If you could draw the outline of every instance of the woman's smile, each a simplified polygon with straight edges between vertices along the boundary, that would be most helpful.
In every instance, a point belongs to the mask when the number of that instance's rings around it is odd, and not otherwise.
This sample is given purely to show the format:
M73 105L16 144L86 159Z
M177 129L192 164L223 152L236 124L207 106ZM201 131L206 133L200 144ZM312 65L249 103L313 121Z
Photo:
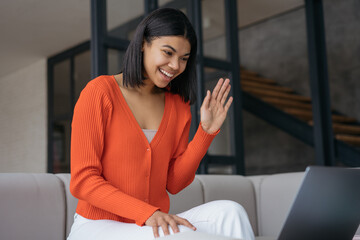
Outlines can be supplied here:
M174 76L174 74L172 74L160 68L161 73L163 73L165 75L170 78Z
M160 68L159 69L160 73L165 81L170 82L175 74L170 73Z

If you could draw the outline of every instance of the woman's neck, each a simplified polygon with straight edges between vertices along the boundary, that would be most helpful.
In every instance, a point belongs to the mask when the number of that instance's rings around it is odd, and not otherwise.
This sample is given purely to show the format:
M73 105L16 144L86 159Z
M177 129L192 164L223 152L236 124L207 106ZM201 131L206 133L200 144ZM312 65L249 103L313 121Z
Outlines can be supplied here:
M129 87L124 86L123 81L123 74L121 73L119 74L114 76L120 87L126 89L126 90L135 92L140 95L145 96L147 96L161 93L165 92L163 90L156 87L150 79L146 79L143 81L144 85L137 87L133 87L127 86Z

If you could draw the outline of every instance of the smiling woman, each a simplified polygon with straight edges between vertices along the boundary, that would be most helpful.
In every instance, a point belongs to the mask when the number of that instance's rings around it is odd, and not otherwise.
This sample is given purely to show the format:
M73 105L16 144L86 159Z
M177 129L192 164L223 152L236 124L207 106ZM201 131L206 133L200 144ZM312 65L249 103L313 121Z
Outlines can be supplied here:
M210 202L176 215L169 214L169 192L176 195L193 181L197 169L210 144L220 130L232 101L232 97L228 97L230 90L229 80L220 79L212 92L208 91L200 110L201 122L192 141L188 143L191 118L190 105L195 101L196 85L196 35L189 21L180 10L165 8L154 11L140 23L125 55L123 72L114 76L101 76L89 82L81 94L75 107L72 125L71 156L71 176L70 189L73 195L79 200L69 240L84 239L140 239L144 240L179 232L194 230L252 240L254 236L246 212L239 204L229 201L218 201Z

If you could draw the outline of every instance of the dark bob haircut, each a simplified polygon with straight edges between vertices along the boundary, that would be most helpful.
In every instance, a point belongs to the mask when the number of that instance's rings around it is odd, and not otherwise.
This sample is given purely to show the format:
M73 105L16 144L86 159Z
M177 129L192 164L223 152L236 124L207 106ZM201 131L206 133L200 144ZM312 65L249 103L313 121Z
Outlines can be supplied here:
M140 23L137 28L133 39L130 43L124 57L123 68L123 83L125 86L138 87L142 86L144 78L143 73L143 65L142 46L144 41L150 43L153 39L164 36L182 36L188 40L191 46L190 55L184 72L171 81L171 83L165 90L180 95L185 102L190 102L192 105L196 100L196 63L197 41L195 32L187 17L180 10L169 8L161 8L152 12L144 19Z

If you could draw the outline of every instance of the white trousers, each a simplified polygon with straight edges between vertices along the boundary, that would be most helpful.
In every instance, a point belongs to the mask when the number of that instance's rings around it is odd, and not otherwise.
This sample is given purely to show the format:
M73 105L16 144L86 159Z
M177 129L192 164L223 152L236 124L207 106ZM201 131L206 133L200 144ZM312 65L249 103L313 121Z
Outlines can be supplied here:
M245 240L254 240L255 238L246 212L242 206L235 202L226 200L216 200L193 208L177 215L186 219L196 227L198 232L204 232L212 234L244 239ZM93 220L87 219L75 213L74 222L67 240L81 240L85 239L90 240L126 240L130 239L135 240L147 240L154 239L153 230L151 226L143 226L141 227L132 223L126 223L110 220ZM184 226L180 225L179 228L180 232L194 231ZM160 226L159 231L160 237L165 235L164 234ZM173 234L172 230L169 225L169 233Z

